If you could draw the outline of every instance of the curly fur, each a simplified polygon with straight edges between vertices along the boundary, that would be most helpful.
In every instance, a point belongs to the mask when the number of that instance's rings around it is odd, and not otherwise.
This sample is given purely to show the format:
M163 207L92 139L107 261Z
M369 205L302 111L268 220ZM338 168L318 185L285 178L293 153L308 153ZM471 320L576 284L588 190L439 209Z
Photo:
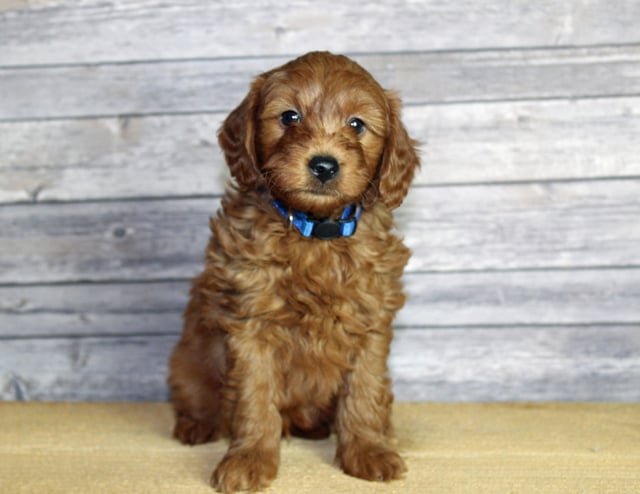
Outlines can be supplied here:
M169 381L176 420L174 435L185 444L197 444L229 436L229 450L212 474L212 484L223 492L264 489L277 474L281 434L318 438L337 432L336 462L348 474L371 480L389 480L401 477L406 468L393 446L390 416L393 397L387 367L394 315L405 303L400 278L411 253L392 232L392 210L402 203L418 163L415 146L400 121L400 100L393 94L383 90L365 70L346 57L315 51L257 77L244 101L228 116L219 133L219 141L236 185L225 193L220 210L212 222L204 272L194 280L189 303L185 311L183 333L171 356ZM347 205L358 201L365 208L353 237L324 240L306 238L290 227L272 204L273 199L319 217L334 217ZM335 179L323 183L309 171L309 160L316 155L333 155L341 167ZM300 113L301 121L284 125L280 115L290 109ZM354 116L365 122L365 132L358 133L348 124Z

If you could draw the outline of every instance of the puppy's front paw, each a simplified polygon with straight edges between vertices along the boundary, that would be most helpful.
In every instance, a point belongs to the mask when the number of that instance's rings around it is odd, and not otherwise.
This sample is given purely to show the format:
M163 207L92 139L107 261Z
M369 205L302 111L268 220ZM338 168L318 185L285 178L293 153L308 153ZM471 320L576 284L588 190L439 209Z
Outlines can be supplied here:
M217 440L220 434L216 427L213 423L198 421L187 416L179 416L176 420L173 433L174 437L184 444L191 445L195 445Z
M255 492L266 488L275 477L278 469L279 455L277 451L254 449L244 449L227 453L213 473L211 479L211 484L217 490L226 494L238 491L246 491Z
M338 461L344 472L352 476L372 481L388 481L401 478L407 470L404 462L400 456L394 451L384 446L372 445L354 445L343 447L338 455Z

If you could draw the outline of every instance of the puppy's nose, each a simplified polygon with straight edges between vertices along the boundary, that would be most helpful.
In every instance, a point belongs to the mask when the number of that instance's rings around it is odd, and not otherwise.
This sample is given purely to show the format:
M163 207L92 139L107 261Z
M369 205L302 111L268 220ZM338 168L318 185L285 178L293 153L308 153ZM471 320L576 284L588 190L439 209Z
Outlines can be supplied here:
M335 178L339 172L339 166L338 162L334 157L330 156L319 155L311 158L308 165L311 172L315 177L323 183L325 183Z

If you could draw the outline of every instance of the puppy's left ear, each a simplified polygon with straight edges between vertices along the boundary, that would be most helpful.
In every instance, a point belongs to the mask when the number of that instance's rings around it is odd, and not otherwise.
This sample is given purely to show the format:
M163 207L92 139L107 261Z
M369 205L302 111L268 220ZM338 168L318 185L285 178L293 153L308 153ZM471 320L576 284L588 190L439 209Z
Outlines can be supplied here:
M385 204L391 209L397 208L403 202L416 170L420 165L417 150L418 142L410 138L400 119L401 109L401 100L394 92L385 91L389 110L389 126L382 160L379 172L378 182L379 200Z
M231 112L225 120L218 133L218 142L224 153L227 164L240 189L245 190L255 189L261 178L258 166L255 145L256 120L260 97L261 89L264 79L259 76L252 84L248 94L236 109Z

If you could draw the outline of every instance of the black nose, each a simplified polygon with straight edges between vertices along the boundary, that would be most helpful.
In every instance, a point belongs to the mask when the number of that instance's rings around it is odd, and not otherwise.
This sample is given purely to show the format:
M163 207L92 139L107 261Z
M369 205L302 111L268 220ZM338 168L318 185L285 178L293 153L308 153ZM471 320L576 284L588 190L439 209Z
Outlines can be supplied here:
M315 177L323 183L325 183L335 178L339 172L339 166L338 162L334 157L321 155L312 157L308 165L311 172Z

